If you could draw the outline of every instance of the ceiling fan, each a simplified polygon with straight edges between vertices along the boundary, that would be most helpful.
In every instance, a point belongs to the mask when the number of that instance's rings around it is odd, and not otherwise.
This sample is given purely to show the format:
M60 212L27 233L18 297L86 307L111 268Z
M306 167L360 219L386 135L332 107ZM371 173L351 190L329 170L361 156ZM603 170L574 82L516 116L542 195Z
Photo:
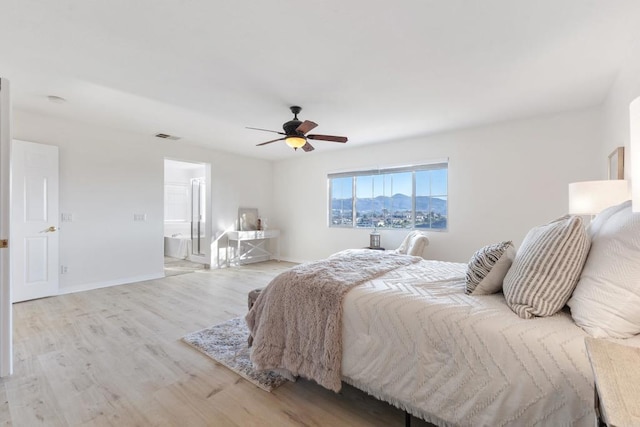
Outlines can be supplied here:
M247 129L257 130L271 132L283 135L283 137L258 144L260 146L283 140L291 147L295 150L301 148L307 152L315 149L307 140L318 140L343 143L347 143L347 137L327 135L311 134L307 135L307 133L319 125L309 120L301 121L297 118L297 114L299 114L302 108L298 106L291 106L290 109L294 115L293 119L283 124L283 128L284 132L270 130L266 129L247 127Z

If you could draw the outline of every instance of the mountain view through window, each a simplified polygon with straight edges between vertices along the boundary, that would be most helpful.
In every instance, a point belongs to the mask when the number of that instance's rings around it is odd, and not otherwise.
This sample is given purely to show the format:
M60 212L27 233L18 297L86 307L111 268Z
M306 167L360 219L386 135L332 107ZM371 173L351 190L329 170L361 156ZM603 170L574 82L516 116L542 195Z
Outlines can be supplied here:
M438 164L347 173L333 174L329 175L330 202L330 226L337 227L404 229L417 228L443 230L447 229L448 203L448 163L438 163Z

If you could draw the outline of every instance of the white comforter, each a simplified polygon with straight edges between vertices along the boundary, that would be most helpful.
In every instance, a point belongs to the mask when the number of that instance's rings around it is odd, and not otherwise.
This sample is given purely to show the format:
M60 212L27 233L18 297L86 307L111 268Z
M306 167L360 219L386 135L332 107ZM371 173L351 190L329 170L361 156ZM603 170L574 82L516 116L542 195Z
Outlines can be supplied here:
M345 381L381 399L392 403L437 425L483 426L573 426L594 424L593 377L584 346L585 333L574 324L569 314L562 312L549 318L521 319L508 308L502 294L486 296L469 296L464 293L464 264L429 261L421 261L354 288L344 299L342 373Z

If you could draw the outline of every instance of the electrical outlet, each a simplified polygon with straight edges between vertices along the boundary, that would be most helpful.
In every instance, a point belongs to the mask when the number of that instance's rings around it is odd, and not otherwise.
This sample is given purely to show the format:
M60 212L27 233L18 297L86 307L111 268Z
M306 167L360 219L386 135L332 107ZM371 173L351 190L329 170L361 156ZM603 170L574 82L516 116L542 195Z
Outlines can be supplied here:
M61 274L65 274L68 273L68 267L64 265L61 265L60 268L60 272Z

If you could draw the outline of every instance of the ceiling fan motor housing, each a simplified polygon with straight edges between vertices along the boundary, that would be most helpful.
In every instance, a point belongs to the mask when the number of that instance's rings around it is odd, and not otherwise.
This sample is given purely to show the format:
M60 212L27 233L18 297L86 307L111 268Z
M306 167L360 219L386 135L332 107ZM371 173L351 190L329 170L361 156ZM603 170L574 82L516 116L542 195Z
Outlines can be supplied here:
M291 106L290 109L294 116L292 120L287 122L283 124L283 129L287 136L299 136L303 137L304 135L295 130L301 125L302 121L298 120L297 115L301 112L302 108L299 106Z
M294 119L283 124L283 129L287 136L299 136L303 137L304 135L299 132L295 130L301 125L302 121Z

